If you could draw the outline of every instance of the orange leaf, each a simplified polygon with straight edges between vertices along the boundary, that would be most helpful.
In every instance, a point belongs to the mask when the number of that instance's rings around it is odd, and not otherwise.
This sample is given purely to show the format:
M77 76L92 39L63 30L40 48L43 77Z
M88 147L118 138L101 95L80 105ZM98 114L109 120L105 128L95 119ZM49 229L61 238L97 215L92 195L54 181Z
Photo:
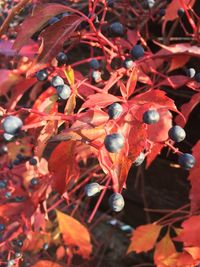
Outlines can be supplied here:
M76 143L76 142L71 140L66 142L61 142L54 150L51 155L48 164L49 162L49 170L55 175L54 182L54 187L58 192L63 193L65 189L67 183L71 181L75 181L79 175L79 170L75 159L75 155L74 151Z
M137 253L144 252L151 250L154 246L157 239L159 235L160 231L162 227L161 225L151 224L146 224L148 225L143 225L138 227L137 229L133 231L133 235L131 239L131 242L128 249L127 253L134 251Z
M61 265L51 261L45 260L40 260L42 261L39 261L35 264L31 266L33 267L63 267Z
M157 267L171 266L169 267L176 266L171 264L174 263L175 259L176 251L174 244L171 239L168 231L167 234L163 237L161 241L157 243L154 254L154 261Z
M59 211L55 211L57 212L57 218L59 226L60 231L62 234L64 242L68 245L75 246L79 248L79 249L75 251L76 253L81 255L84 258L88 258L90 255L92 251L92 247L89 233L86 227L84 226L78 221L72 217L63 213Z

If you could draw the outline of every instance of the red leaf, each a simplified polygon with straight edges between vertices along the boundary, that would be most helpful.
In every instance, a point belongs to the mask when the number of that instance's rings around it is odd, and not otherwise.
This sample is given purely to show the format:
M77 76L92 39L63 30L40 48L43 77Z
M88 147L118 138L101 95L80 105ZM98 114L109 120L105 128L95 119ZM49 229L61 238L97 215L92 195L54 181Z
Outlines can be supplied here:
M13 42L9 40L1 40L0 43L0 54L2 54L6 56L14 56L18 53L11 47L13 46ZM30 41L30 44L26 44L21 50L19 54L21 56L25 56L29 58L33 58L34 54L38 51L38 46L34 41Z
M62 50L63 43L68 39L69 39L83 19L79 16L75 15L70 15L61 19L61 20L45 29L41 34L42 41L42 45L41 46L42 50L37 59L36 60L36 65L33 64L32 68L28 72L29 74L48 65L51 60L58 54L58 52Z
M192 211L195 211L199 209L200 207L200 181L199 177L200 171L200 152L199 154L200 148L200 141L198 141L198 142L193 148L193 153L192 153L196 160L196 163L194 167L190 170L190 174L188 178L191 184L190 197L191 203L191 207Z
M183 222L182 225L183 230L181 231L180 235L176 238L175 239L176 241L183 242L185 246L195 246L200 247L200 216L198 215L196 216L192 216L188 219Z
M169 130L172 126L172 114L166 109L158 109L158 111L160 115L160 119L158 122L158 123L150 125L147 126L148 139L153 142L163 142L167 140L168 138L168 132Z
M48 163L49 165L49 171L53 173L54 177L53 183L53 187L60 193L62 194L64 191L68 183L76 181L76 180L79 175L79 170L76 162L75 155L75 148L76 142L74 141L70 141L66 142L61 142L54 150L51 155Z
M2 69L0 71L0 96L7 94L12 87L13 86L19 82L19 81L23 80L22 76L10 70Z
M186 55L184 57L181 55L177 55L173 57L171 61L170 67L168 71L169 72L174 70L180 68L184 67L188 61L190 57Z
M59 226L60 231L62 234L63 239L66 245L78 247L78 250L74 250L74 253L76 253L80 255L85 259L89 258L90 255L92 251L92 247L89 233L86 227L84 226L78 221L72 217L66 214L57 211L57 218Z
M146 168L148 168L155 159L160 153L163 147L164 147L164 143L154 143L152 150L151 148L151 152L152 153L148 154L146 162Z
M128 249L127 253L134 251L137 253L144 252L146 252L152 249L155 245L157 239L162 228L162 226L161 225L151 224L146 224L148 225L144 225L140 226L134 230L133 229L133 234L131 238L131 242Z
M120 102L121 100L122 99L111 94L97 93L93 95L91 95L89 96L82 106L82 108L90 108L99 107L103 108L115 102Z
M164 85L167 86L172 87L170 88L176 89L183 86L183 85L188 84L186 83L190 80L189 79L187 76L179 75L174 75L176 76L171 76L166 78L166 79L161 81L157 86L159 87Z
M134 67L128 80L126 86L126 97L129 98L131 96L135 89L137 82L138 75L138 71L137 67Z
M178 19L178 15L177 13L178 9L182 7L181 4L181 2L176 0L172 0L172 2L168 5L166 9L166 13L164 17L163 30L162 29L163 33L167 22L170 21L172 21L176 19L177 17ZM192 7L194 5L195 1L196 0L183 0L183 2L184 2L186 6Z
M35 264L30 267L62 267L62 265L58 264L58 263L46 260L41 260L39 261Z
M26 19L21 26L20 30L14 43L13 48L17 50L20 50L22 46L26 45L29 40L33 34L37 31L41 30L43 26L48 20L54 16L63 12L67 11L66 7L64 5L56 4L46 4L38 6L33 15L26 18Z
M181 109L181 113L182 113L186 120L186 121L184 121L182 120L180 115L179 114L176 118L176 123L183 127L184 127L189 117L190 114L193 110L200 102L200 93L196 93L198 94L193 95L190 100L190 101L182 105Z

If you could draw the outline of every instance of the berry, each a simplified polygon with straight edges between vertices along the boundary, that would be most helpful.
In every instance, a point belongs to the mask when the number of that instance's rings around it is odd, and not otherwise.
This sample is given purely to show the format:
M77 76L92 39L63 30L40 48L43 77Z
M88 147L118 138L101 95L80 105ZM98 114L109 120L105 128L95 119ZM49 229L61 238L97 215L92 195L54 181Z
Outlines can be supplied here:
M2 145L0 148L0 156L6 154L7 154L8 151L8 147L6 145Z
M24 156L23 155L19 153L19 154L16 155L16 158L20 159L18 160L23 160L24 158Z
M108 0L107 2L107 6L111 8L115 7L114 6L115 0Z
M58 62L59 65L63 65L67 63L68 59L67 55L63 52L59 52L56 58Z
M37 160L35 158L31 158L29 161L29 164L33 166L37 165Z
M197 73L195 76L195 78L196 82L200 83L200 73Z
M7 267L11 267L15 265L15 260L13 259L9 260L7 263Z
M183 153L185 154L181 154L179 157L178 161L181 167L184 169L188 170L194 167L196 161L194 157L191 154L187 153Z
M59 76L54 76L51 81L51 85L54 87L60 86L64 85L64 80Z
M132 59L127 59L123 62L125 63L123 64L126 69L129 69L133 67L134 63Z
M147 0L147 3L149 8L153 8L153 7L155 4L155 0Z
M123 196L119 193L115 193L111 195L109 199L109 204L112 210L116 212L120 212L124 207L125 204Z
M166 12L166 10L164 9L160 9L159 14L161 17L165 16Z
M42 69L44 70L41 70L36 73L36 77L38 81L43 81L47 80L48 76L48 73L46 69Z
M26 198L25 196L17 196L13 199L15 203L16 202L23 202L27 199Z
M144 50L142 46L140 45L135 45L130 52L133 59L138 59L144 56Z
M4 231L5 229L5 224L1 223L0 224L0 232Z
M124 34L125 33L124 28L122 24L118 22L115 22L111 24L109 29L110 31L111 36L114 37L122 37Z
M39 182L38 178L34 178L36 177L33 178L30 180L30 184L33 186L35 186L39 184Z
M179 8L181 9L178 9L177 14L180 18L183 17L183 16L185 12L183 8Z
M21 160L17 158L14 160L13 161L14 166L15 165L19 165L21 162Z
M7 185L6 181L0 180L0 189L3 189L7 187Z
M106 148L108 151L108 152L112 153L116 153L120 150L121 150L124 145L125 140L124 139L123 135L122 135L118 133L115 133L107 135L104 141L104 144Z
M56 17L52 17L52 18L48 20L48 24L51 25L59 21L60 20Z
M15 254L15 258L19 258L23 256L22 255L20 252L16 252Z
M61 85L56 88L57 89L57 93L60 98L60 99L65 100L67 100L69 97L71 93L71 90L69 86L65 84L63 85Z
M85 192L88 197L94 196L95 195L101 191L101 186L97 183L94 182L94 183L87 184L85 187Z
M3 122L3 128L5 132L6 133L12 135L13 135L18 131L20 130L23 125L23 123L21 119L15 116L8 116L8 118L7 116Z
M143 122L147 124L154 124L158 122L160 118L160 117L159 113L155 110L151 109L153 110L150 110L146 111L143 115Z
M121 58L117 57L114 57L112 60L110 65L113 70L116 70L120 68L121 66L122 68L123 63Z
M109 106L108 110L108 114L110 118L111 119L115 119L119 118L121 114L123 111L123 107L118 103L113 103L113 104Z
M3 136L4 140L8 142L13 140L15 136L15 135L10 134L6 133L4 133Z
M98 60L96 59L92 59L89 63L89 65L92 69L97 70L100 68L100 65Z
M194 68L190 68L186 70L186 75L190 78L194 78L196 73L195 69Z
M95 72L95 69L92 73L92 78L95 83L97 83L101 81L101 72L97 70Z
M180 142L184 140L186 136L185 130L181 127L177 125L175 126L174 126L171 128L170 129L168 133L170 139L176 142Z
M138 156L134 162L134 166L138 166L142 164L145 158L145 155L142 151L139 156Z
M43 245L43 249L46 250L50 247L49 246L48 243L44 243Z
M8 191L8 192L5 193L5 197L8 199L11 197L12 193Z

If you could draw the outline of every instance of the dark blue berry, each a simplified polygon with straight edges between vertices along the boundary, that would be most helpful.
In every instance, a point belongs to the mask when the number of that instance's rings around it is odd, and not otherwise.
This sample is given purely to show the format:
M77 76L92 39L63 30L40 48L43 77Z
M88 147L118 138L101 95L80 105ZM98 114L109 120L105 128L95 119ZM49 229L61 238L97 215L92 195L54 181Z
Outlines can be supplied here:
M147 3L149 8L153 8L153 7L155 4L155 0L147 0Z
M135 45L130 52L133 59L138 59L144 56L144 50L142 46L140 45Z
M87 184L85 187L85 192L88 197L94 196L95 195L101 191L101 186L97 183L94 182L94 183Z
M165 16L166 12L166 10L164 9L160 9L159 13L161 17Z
M183 16L185 12L183 8L179 8L181 9L178 9L177 14L180 18L183 17Z
M200 83L200 73L197 73L195 76L195 78L196 82Z
M60 20L56 17L52 17L52 18L48 20L48 24L51 25L59 21Z
M5 133L4 132L3 137L6 142L9 142L13 140L15 136L16 135Z
M114 193L110 196L109 200L109 204L111 209L115 212L119 212L123 209L125 204L123 196L119 193Z
M56 58L58 62L59 65L63 65L67 63L68 59L67 55L63 52L59 52Z
M118 133L115 133L107 135L104 141L104 144L106 148L108 151L108 152L112 153L116 153L121 150L124 145L125 140L124 139L123 135Z
M17 158L14 160L13 161L14 166L15 165L19 165L21 162L21 160Z
M37 165L37 159L33 158L32 158L30 159L29 160L29 164L34 166Z
M101 72L97 70L95 72L95 69L92 73L92 78L95 83L97 83L101 81Z
M5 224L1 223L0 224L0 232L4 231L5 229Z
M6 145L2 145L0 148L0 156L6 154L7 154L8 151L8 147Z
M131 69L134 65L134 63L132 59L126 59L124 62L124 67L127 69Z
M3 180L0 180L0 189L5 189L7 186L7 182Z
M44 243L43 245L43 249L46 250L50 247L49 246L48 243Z
M63 81L62 77L58 76L54 76L51 81L51 84L53 87L62 86L64 85L64 79Z
M112 37L123 37L125 33L124 27L121 23L117 22L115 22L111 24L110 27L110 33Z
M71 91L70 87L67 85L66 84L56 87L57 93L57 94L60 98L62 100L66 100L70 97Z
M48 73L46 69L42 69L44 70L41 70L36 73L36 77L38 81L46 81L48 77Z
M134 162L134 166L138 166L142 164L145 158L145 155L142 151L139 156L138 156Z
M99 61L97 59L93 59L89 62L89 66L95 70L98 70L100 67Z
M146 111L143 115L143 122L147 124L154 124L158 122L160 118L160 117L159 113L155 110L151 109L153 110L150 110Z
M27 199L26 198L25 196L17 196L13 199L15 203L16 202L23 202Z
M19 153L19 154L16 155L16 158L20 159L18 160L23 160L24 158L24 156L23 155Z
M115 7L114 6L115 0L108 0L107 2L107 6L111 8Z
M190 78L194 78L196 73L195 69L194 68L190 68L186 70L186 75Z
M114 57L112 60L110 65L113 70L116 70L120 68L121 66L122 68L123 63L122 59L118 57Z
M34 179L33 177L30 181L30 184L33 186L35 186L39 184L39 179L34 177Z
M180 155L178 160L180 165L183 169L189 170L189 169L193 168L196 162L195 158L190 154L189 153L185 153Z
M4 120L2 125L5 132L6 133L12 135L13 135L18 131L20 130L23 125L23 123L21 119L15 116L9 116L4 119L6 120Z
M186 136L185 130L181 127L177 125L175 126L174 126L171 128L170 129L168 133L170 139L171 139L176 142L180 142L184 140Z
M119 118L123 111L123 108L121 104L117 103L113 103L113 104L109 106L108 110L108 114L110 118L111 119L115 119Z
M15 260L13 259L9 260L7 263L7 267L11 267L15 265Z

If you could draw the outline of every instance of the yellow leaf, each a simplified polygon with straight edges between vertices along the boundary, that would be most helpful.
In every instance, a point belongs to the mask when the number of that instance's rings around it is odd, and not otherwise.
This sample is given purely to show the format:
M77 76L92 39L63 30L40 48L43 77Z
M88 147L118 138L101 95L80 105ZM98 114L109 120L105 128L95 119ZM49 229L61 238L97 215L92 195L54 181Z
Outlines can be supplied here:
M74 84L74 72L72 68L70 67L72 66L68 66L68 67L64 72L70 86L73 86Z
M62 233L63 239L66 244L66 245L71 246L78 247L78 250L75 251L76 253L81 255L84 258L89 258L90 255L92 251L92 247L89 233L86 227L84 226L78 221L72 217L63 213L59 211L55 211L57 212L57 218L59 226L60 232Z
M130 245L128 249L127 253L134 251L137 253L144 252L148 251L153 248L158 237L161 229L162 227L161 225L151 224L146 224L148 225L143 225L139 227L135 230L133 232L133 236L132 236Z

